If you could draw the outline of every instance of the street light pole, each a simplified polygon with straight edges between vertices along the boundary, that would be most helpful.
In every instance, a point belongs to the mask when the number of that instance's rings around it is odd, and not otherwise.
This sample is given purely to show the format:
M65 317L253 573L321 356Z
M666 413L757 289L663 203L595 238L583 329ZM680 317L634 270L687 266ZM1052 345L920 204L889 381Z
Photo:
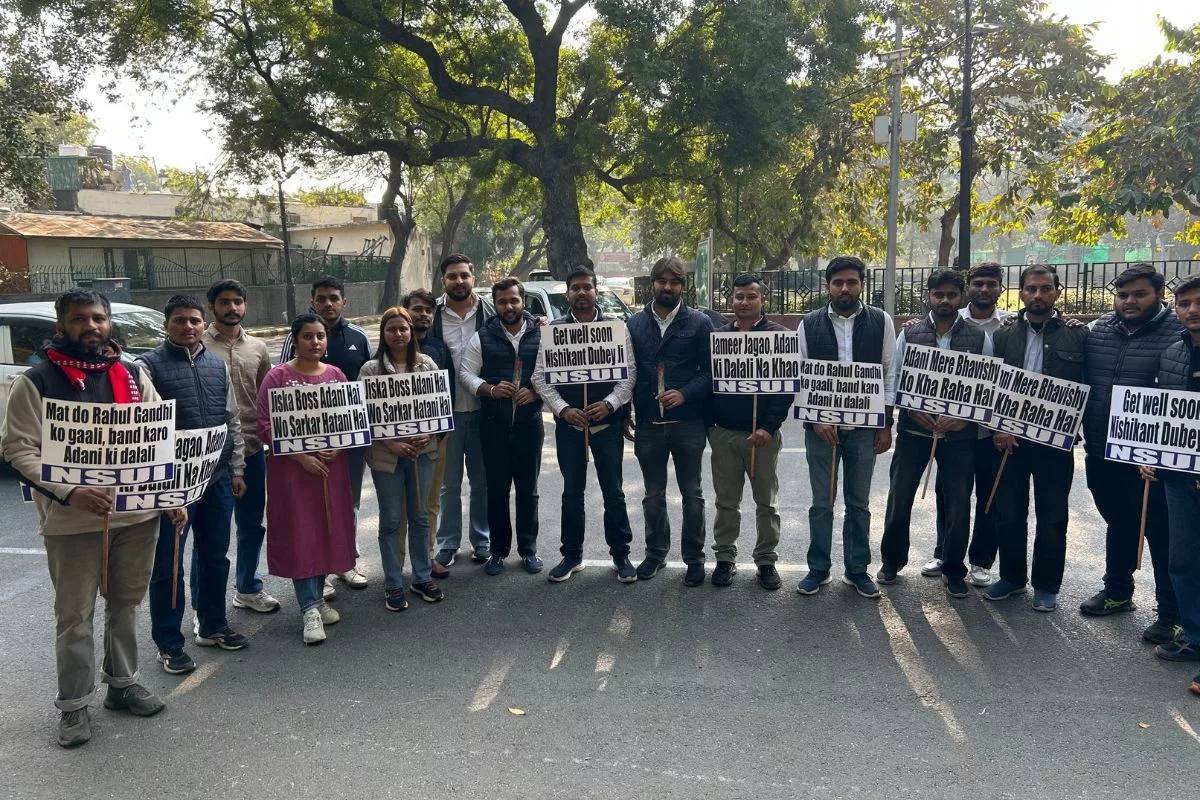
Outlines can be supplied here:
M902 49L903 45L903 30L900 12L897 6L895 17L895 33L894 44L896 56L892 62L892 86L889 155L890 164L887 221L887 241L884 280L884 306L888 314L894 316L896 312L896 268L897 256L899 171L901 114L901 95L903 71Z
M964 0L964 43L962 67L962 104L960 116L960 165L958 263L960 269L965 270L971 267L971 251L972 169L974 138L972 114L973 9L971 0Z

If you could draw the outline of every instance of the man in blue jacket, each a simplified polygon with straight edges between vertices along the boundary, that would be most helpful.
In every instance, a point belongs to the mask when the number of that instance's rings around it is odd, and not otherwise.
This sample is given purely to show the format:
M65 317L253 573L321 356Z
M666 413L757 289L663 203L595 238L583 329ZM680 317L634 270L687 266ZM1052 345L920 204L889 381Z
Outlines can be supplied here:
M710 334L714 327L705 314L687 307L682 298L687 273L677 257L665 257L657 261L651 270L654 298L644 309L631 316L627 325L634 351L637 372L633 400L635 420L625 420L626 437L635 440L635 452L642 470L645 487L643 508L646 530L646 556L636 570L638 580L648 580L664 567L671 540L665 497L668 459L674 462L676 479L682 493L683 517L680 552L686 565L685 586L698 586L704 582L705 513L701 481L701 464L706 441L705 412L711 389Z

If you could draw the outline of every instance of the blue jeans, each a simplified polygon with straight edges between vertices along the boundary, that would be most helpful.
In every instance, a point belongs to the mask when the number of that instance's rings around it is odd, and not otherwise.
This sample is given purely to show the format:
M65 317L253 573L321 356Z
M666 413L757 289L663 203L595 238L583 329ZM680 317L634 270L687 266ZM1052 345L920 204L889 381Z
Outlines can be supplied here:
M632 533L623 490L622 462L624 451L622 425L619 420L600 432L590 434L590 448L599 486L603 499L603 524L605 539L614 560L629 557ZM563 422L556 422L555 433L558 464L564 483L561 505L561 552L564 558L582 560L586 517L585 493L587 474L583 432Z
M666 504L667 467L668 459L673 460L677 484L682 495L683 519L681 534L681 555L686 564L704 564L706 532L704 502L701 486L702 459L707 440L703 419L688 419L669 424L644 423L636 427L635 452L641 468L646 489L643 502L646 536L645 557L665 561L670 549L671 536Z
M1166 496L1170 542L1169 553L1169 569L1171 582L1178 600L1180 624L1188 641L1200 643L1200 475L1160 470L1158 474L1163 482Z
M236 523L237 553L235 577L236 591L245 594L253 594L263 590L262 576L258 569L265 532L264 520L266 492L266 450L261 451L245 458L245 470L243 478L246 486L245 494L234 502L234 516Z
M394 472L371 470L379 508L379 546L385 577L385 590L403 589L403 561L400 551L400 523L402 513L406 513L408 525L408 549L414 585L431 580L431 563L428 545L428 516L424 507L424 498L418 497L418 482L422 493L427 495L433 477L435 462L429 455L420 455L415 462L405 459L400 459Z
M876 457L873 450L876 430L867 428L839 429L837 455L842 464L845 511L842 534L845 572L850 575L867 572L871 557L869 537L871 520L870 505L870 489ZM805 429L806 456L812 496L809 512L810 542L807 554L807 565L810 570L826 572L830 571L834 511L830 501L833 466L833 449L819 438L814 429Z
M470 482L469 541L474 548L489 547L487 504L487 485L480 433L481 411L454 412L455 428L447 437L446 457L441 495L441 506L437 535L437 549L458 551L462 538L462 487L465 460L467 476Z
M299 579L293 579L293 586L300 609L302 613L310 609L319 607L323 601L324 575L314 576L314 577Z
M214 476L201 498L188 507L189 520L180 537L181 555L189 530L194 531L191 579L193 604L200 622L200 635L207 635L226 629L228 625L225 605L230 563L227 555L231 536L231 517L234 505L228 468L222 468ZM177 562L174 557L175 543L174 526L167 514L162 514L149 592L152 639L162 653L183 649L184 639L181 628L185 605L182 558ZM177 593L177 605L172 609L171 599L173 582Z

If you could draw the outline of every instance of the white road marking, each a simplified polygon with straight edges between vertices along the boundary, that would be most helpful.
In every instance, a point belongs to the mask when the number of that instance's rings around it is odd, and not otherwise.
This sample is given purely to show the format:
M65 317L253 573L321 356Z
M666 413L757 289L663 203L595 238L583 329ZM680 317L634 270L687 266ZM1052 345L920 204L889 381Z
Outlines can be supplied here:
M1178 726L1188 735L1200 745L1200 736L1182 715L1177 708L1169 708L1172 717Z
M561 664L569 647L569 642L564 636L558 643L550 664L550 670L553 670Z
M11 555L45 556L47 552L43 549L37 548L26 548L4 547L0 547L0 554Z

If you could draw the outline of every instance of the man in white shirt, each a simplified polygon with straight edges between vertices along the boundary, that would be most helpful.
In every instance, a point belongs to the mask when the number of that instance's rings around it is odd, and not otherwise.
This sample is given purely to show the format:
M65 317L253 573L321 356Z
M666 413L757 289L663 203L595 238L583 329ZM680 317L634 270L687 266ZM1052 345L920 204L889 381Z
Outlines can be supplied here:
M844 581L865 598L878 598L880 594L868 571L870 560L870 489L876 457L891 447L896 374L895 365L895 331L892 319L885 311L863 304L860 298L865 285L866 267L860 259L844 255L831 260L826 269L826 286L831 298L829 305L805 316L799 327L800 357L831 361L877 363L883 366L887 426L877 429L805 423L805 446L812 497L809 513L810 544L807 555L808 572L796 589L802 595L812 595L830 581L833 514L830 482L834 471L833 458L840 457L844 474L843 493L845 504L843 531Z
M488 523L487 484L480 434L480 401L473 391L463 386L460 381L454 404L455 428L447 438L444 474L441 493L441 510L438 524L436 561L444 567L452 565L458 552L462 537L462 485L465 467L470 484L469 513L469 540L473 548L472 561L485 563L491 555ZM492 306L474 293L475 279L471 260L466 255L454 254L444 258L439 267L444 293L435 310L432 335L443 341L450 351L456 373L461 374L462 358L471 340L494 313Z

